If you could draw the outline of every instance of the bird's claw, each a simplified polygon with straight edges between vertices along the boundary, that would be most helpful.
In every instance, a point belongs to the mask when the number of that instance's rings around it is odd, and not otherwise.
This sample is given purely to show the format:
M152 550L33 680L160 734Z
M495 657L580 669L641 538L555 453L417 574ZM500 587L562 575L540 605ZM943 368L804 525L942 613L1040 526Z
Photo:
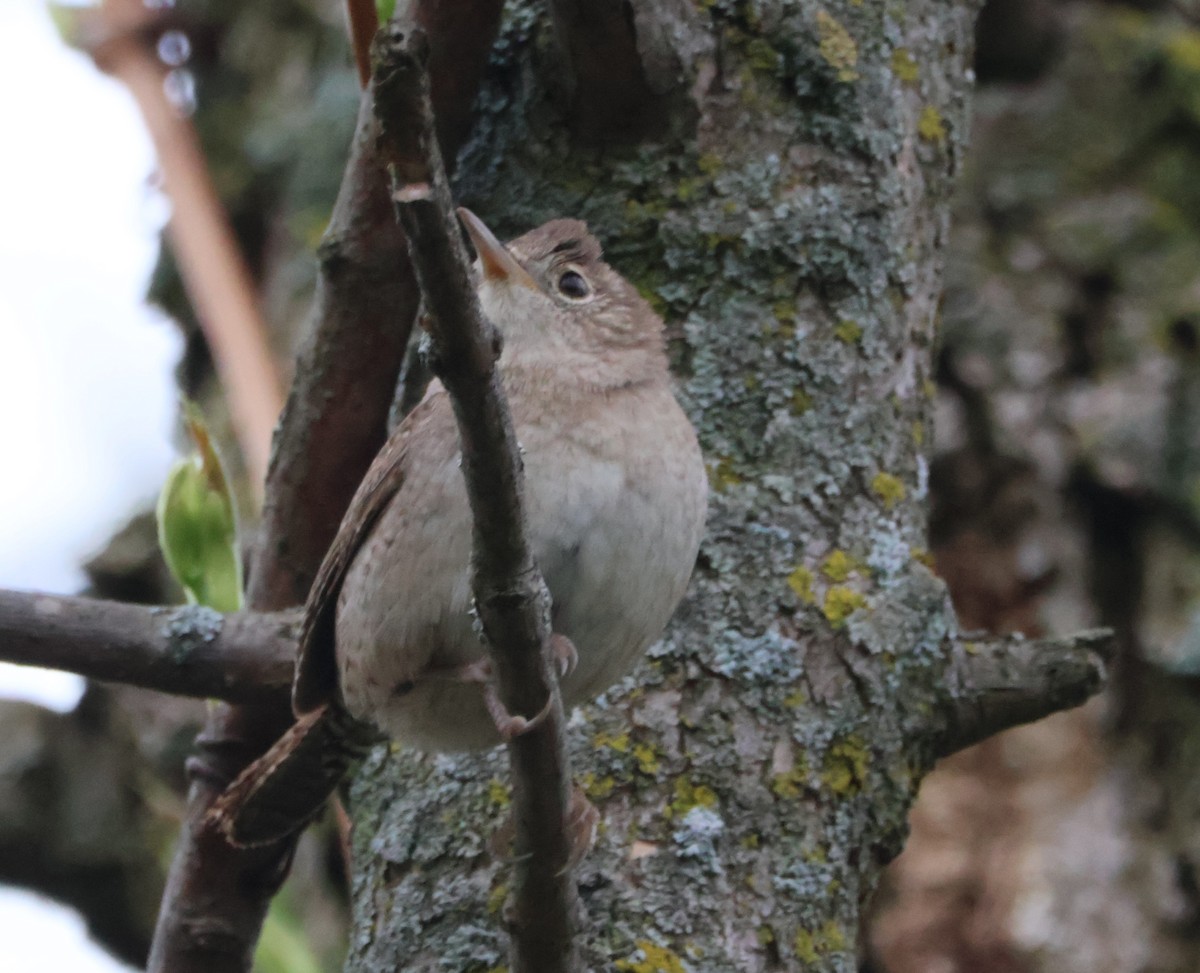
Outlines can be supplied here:
M565 678L575 669L578 663L578 652L572 641L564 635L553 633L550 637L550 649L552 657L557 664L560 679Z

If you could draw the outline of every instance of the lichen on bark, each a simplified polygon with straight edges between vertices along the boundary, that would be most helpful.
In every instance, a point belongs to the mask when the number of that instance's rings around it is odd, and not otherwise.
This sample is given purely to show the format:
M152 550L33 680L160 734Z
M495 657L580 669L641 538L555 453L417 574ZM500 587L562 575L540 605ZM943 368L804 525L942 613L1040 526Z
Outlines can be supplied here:
M663 640L627 679L570 721L572 763L604 819L599 841L579 872L588 968L638 970L854 970L859 917L881 867L900 847L907 809L930 760L954 625L942 587L925 566L925 437L949 189L964 147L974 4L742 3L707 0L697 5L634 3L640 50L669 109L656 136L633 145L596 144L566 117L549 18L530 2L511 5L479 105L482 123L458 161L462 201L510 236L561 214L587 219L615 267L635 281L672 326L681 396L700 433L714 487L709 526L690 594ZM505 812L502 755L424 756L398 748L374 754L355 783L356 920L348 969L489 971L504 968L503 907L507 869L487 847Z

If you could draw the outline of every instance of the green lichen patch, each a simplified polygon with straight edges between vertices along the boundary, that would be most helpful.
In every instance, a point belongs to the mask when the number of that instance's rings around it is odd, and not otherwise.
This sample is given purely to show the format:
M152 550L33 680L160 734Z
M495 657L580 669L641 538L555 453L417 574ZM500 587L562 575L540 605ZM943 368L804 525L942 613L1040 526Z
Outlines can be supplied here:
M838 924L831 920L815 930L802 929L798 930L793 940L793 948L798 959L807 964L814 964L831 953L846 951L847 945L846 935Z
M865 607L867 603L865 596L861 593L844 586L834 586L827 591L822 608L823 613L830 624L835 628L842 627L852 613Z
M834 336L840 341L846 344L855 344L862 338L863 332L862 326L852 319L843 319L834 327Z
M891 69L897 78L906 84L915 84L919 77L919 70L917 62L908 49L903 47L898 47L893 52L891 60Z
M919 136L924 140L942 146L947 140L947 129L942 115L938 109L931 105L927 105L923 109L919 118L917 127Z
M907 491L902 481L890 473L880 471L872 478L871 490L883 503L886 509L890 510L906 497Z
M837 80L843 82L852 82L858 80L860 75L856 68L858 61L858 49L856 43L844 26L835 18L824 10L819 10L816 15L820 54L830 66L835 69Z
M665 813L668 819L682 818L689 811L696 807L715 807L718 802L718 796L713 789L703 784L698 784L686 777L681 776L675 780L674 789L674 798L667 807Z
M835 549L826 557L821 569L823 574L833 582L844 582L857 568L857 563L841 549Z
M834 742L827 751L822 765L821 778L823 786L841 796L848 796L861 792L866 785L870 758L870 752L863 738L856 734L852 734L842 739Z
M813 407L813 398L802 388L798 386L793 390L789 406L791 414L795 416L800 416L810 411Z
M636 942L639 957L628 959L621 959L616 962L616 970L631 973L688 973L681 958L674 952L668 948L643 939Z
M787 584L799 599L806 604L815 604L816 596L813 588L814 576L812 571L803 565L799 565L787 576Z

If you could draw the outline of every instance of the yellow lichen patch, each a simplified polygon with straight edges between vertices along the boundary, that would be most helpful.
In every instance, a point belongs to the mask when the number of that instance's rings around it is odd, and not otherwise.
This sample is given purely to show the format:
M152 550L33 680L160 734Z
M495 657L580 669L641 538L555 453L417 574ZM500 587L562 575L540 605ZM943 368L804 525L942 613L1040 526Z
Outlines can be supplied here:
M624 732L617 734L611 734L606 732L602 732L593 737L593 745L595 749L608 748L624 754L629 751L630 745L630 738L628 733Z
M1200 32L1192 30L1174 30L1164 44L1164 50L1172 65L1176 68L1191 72L1200 72Z
M488 800L491 805L500 808L507 808L511 802L511 791L509 786L502 781L496 778L492 778L488 783Z
M647 775L652 776L656 775L661 768L661 762L658 754L652 745L644 743L638 743L633 746L633 754L638 766L638 770Z
M763 925L756 930L756 938L760 946L764 947L775 941L775 937L774 932L769 926Z
M795 799L800 797L806 784L808 775L808 767L802 760L790 770L776 774L772 777L770 786L773 793L778 797L786 799Z
M783 700L785 706L792 709L799 708L807 703L807 694L801 689L795 689L787 696Z
M710 464L708 472L710 485L715 491L723 493L731 487L744 483L743 477L734 470L731 462L728 457L720 457L715 464Z
M791 398L790 409L792 415L798 416L810 411L813 405L813 401L810 395L802 388L798 386L793 390Z
M752 68L763 71L773 71L778 68L780 61L780 55L768 42L760 38L756 38L746 45L746 53Z
M738 843L745 849L755 849L760 846L761 840L758 833L753 832L743 836Z
M862 337L863 331L862 327L856 322L850 319L842 319L834 329L834 334L837 339L847 344L854 344Z
M821 774L821 778L823 785L837 794L846 795L857 793L865 786L870 759L870 752L861 737L853 734L844 739L833 743L826 752Z
M912 438L915 445L919 447L924 445L926 436L925 425L920 421L914 421L912 424Z
M927 549L921 548L912 548L910 552L912 559L922 564L931 571L935 569L935 563L933 555Z
M798 598L806 604L811 604L815 602L815 594L813 588L814 576L812 570L800 564L788 576L787 581L788 585Z
M936 107L929 105L922 110L918 123L918 133L922 139L938 144L945 143L947 133L943 117Z
M720 155L709 152L701 155L697 161L697 168L706 175L712 176L721 169L723 164Z
M716 805L718 800L716 793L709 787L703 784L697 785L684 777L680 777L675 780L674 789L675 797L666 809L666 816L671 819L683 817L689 811L695 807L712 807Z
M859 74L855 69L858 58L857 45L844 26L837 20L825 11L819 10L816 15L820 53L835 70L838 81L851 82L859 79Z
M891 509L906 496L906 489L902 481L895 476L881 470L874 477L871 484L872 492L881 499L887 509Z
M837 627L842 626L853 612L864 607L867 603L864 595L845 586L836 586L827 590L822 609L825 616L832 626Z
M802 929L796 933L793 944L797 958L807 964L815 964L822 957L834 952L840 952L846 950L846 937L838 924L830 920L819 929L814 931Z
M579 778L580 784L586 795L593 801L605 800L615 789L615 780L610 774L598 777L595 773L588 771Z
M636 944L643 958L639 960L625 959L617 961L615 969L632 973L686 973L686 969L678 955L668 948L659 946L647 940L638 940Z
M828 556L822 566L822 571L826 577L835 582L844 582L856 568L855 562L842 549L835 549Z
M772 308L773 314L777 321L784 323L789 323L794 322L796 315L796 309L793 301L785 299L781 299L774 303Z
M491 890L488 897L486 905L487 912L492 915L498 914L503 907L509 892L509 887L507 883L500 883Z
M918 80L919 74L918 64L906 47L899 47L894 50L891 60L891 68L896 77L903 83L912 84Z

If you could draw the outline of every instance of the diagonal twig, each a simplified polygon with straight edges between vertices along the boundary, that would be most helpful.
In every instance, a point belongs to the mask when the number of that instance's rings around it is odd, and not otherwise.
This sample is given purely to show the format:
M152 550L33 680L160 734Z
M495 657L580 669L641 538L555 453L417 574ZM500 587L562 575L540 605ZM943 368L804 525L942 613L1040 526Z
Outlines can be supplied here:
M245 613L227 616L199 606L152 607L84 598L0 590L0 661L59 669L97 680L132 685L173 694L238 702L286 700L293 670L299 615L296 611L267 614Z
M108 0L93 13L92 22L81 36L98 67L124 82L136 101L153 142L166 193L173 207L166 231L198 321L213 354L214 362L229 402L233 424L255 495L260 494L265 477L272 433L282 405L280 378L269 347L267 326L259 310L255 286L206 164L195 128L168 100L163 86L168 70L153 52L153 36L142 30L144 19L156 16L137 0Z
M563 739L563 711L548 651L550 597L528 544L518 443L498 372L499 336L480 308L435 136L427 70L428 46L422 29L394 21L378 36L373 52L377 112L398 215L410 242L410 252L428 309L435 372L448 390L456 413L463 459L462 466L474 522L472 581L475 602L496 670L501 698L510 713L533 716L549 706L549 718L510 742L516 827L514 901L511 917L513 973L569 973L580 965L572 934L577 895L569 864L571 853L568 820L570 777Z
M313 328L301 357L270 465L260 535L247 582L247 604L256 611L272 611L301 604L357 483L385 438L387 416L417 301L416 285L403 272L404 241L391 215L382 170L375 155L369 91L334 214L319 254L319 277ZM253 849L232 848L207 822L208 810L230 780L265 751L291 724L292 715L285 698L276 705L218 706L210 716L189 767L192 783L182 838L168 880L148 968L159 973L240 973L248 969L269 901L287 873L295 839Z
M385 437L387 416L419 294L409 271L403 236L393 217L374 135L373 92L365 91L352 150L331 223L320 251L319 285L310 343L301 358L272 456L258 548L248 576L248 606L266 612L302 603L354 489ZM268 903L286 875L295 840L249 849L231 847L209 824L208 811L227 783L267 749L289 727L292 715L286 706L218 706L198 741L199 756L192 761L188 816L168 881L149 966L151 973L238 973L248 970ZM469 63L472 57L485 58L491 35L480 46L476 24L459 23L440 41L452 62L458 56L463 70L478 75L483 67ZM466 111L456 101L472 101L474 90L457 89L444 97L449 110Z

